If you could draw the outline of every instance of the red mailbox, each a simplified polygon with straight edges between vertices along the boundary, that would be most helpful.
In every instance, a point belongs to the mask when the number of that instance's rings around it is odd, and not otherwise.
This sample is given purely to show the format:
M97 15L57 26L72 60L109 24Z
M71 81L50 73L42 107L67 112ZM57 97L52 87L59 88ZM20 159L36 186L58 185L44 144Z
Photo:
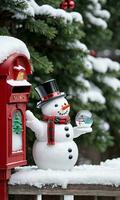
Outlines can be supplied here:
M27 76L32 73L30 64L28 58L24 55L16 53L12 55L0 65L0 200L5 200L7 199L6 184L6 180L9 178L10 174L10 170L15 167L18 166L26 165L26 119L25 117L26 105L29 99L30 89L31 89L31 85L27 80Z

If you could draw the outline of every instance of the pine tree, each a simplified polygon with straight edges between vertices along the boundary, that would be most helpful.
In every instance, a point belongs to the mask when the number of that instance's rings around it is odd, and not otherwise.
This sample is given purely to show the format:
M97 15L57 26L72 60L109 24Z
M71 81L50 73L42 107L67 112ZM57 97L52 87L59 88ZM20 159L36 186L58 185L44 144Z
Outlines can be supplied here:
M22 132L22 123L21 116L16 112L14 116L13 122L13 126L12 129L14 134L21 134Z
M88 143L93 144L93 142L100 151L104 152L109 146L113 146L113 142L119 148L118 142L119 138L119 113L118 109L120 108L120 104L119 103L120 97L119 93L120 87L119 74L120 66L117 62L112 62L112 60L105 58L95 58L89 55L86 60L92 64L93 72L90 77L89 83L92 83L92 87L88 85L88 92L80 95L80 99L81 97L87 105L90 104L91 109L95 115L95 124L94 133L92 137L84 136L84 140L88 139ZM118 19L119 13L115 14L116 8L115 2L111 1L104 5L105 1L97 1L91 0L86 3L80 1L78 10L82 13L83 19L85 23L84 31L86 34L84 41L90 49L100 50L106 48L108 48L114 44L114 49L116 40L114 36L118 36L119 30L117 25L114 31L112 27L114 23L118 23ZM106 21L110 16L111 14L109 30L107 29L107 25ZM102 5L107 7L110 13L106 10L102 10ZM112 36L114 42L112 43L109 41ZM92 98L92 94L97 97ZM117 6L120 4L117 2ZM111 34L113 30L113 35ZM95 103L93 106L93 101ZM86 97L87 101L85 102ZM114 34L117 33L117 35ZM113 15L114 12L114 17Z

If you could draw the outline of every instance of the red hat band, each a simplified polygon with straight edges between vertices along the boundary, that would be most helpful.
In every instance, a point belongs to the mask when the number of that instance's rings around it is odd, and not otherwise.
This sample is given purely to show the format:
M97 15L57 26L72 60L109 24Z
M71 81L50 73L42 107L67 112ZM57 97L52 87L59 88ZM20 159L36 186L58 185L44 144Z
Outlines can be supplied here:
M55 93L48 94L48 95L41 98L42 101L44 101L48 100L53 97L56 97L60 95L60 92L53 92Z

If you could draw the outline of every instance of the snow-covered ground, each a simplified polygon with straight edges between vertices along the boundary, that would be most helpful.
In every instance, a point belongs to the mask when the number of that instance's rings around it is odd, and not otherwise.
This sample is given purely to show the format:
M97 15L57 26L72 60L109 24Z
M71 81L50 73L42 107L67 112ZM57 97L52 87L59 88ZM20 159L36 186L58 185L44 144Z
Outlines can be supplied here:
M116 159L110 160L108 160L105 162L101 162L101 164L99 165L86 165L76 166L71 170L64 170L66 171L58 170L56 171L51 169L45 170L38 169L36 166L32 166L22 167L16 168L16 172L12 175L9 181L9 184L13 185L20 184L26 184L35 186L39 188L47 184L52 184L56 187L58 185L66 189L68 184L94 184L111 185L115 185L116 187L120 185L120 158Z

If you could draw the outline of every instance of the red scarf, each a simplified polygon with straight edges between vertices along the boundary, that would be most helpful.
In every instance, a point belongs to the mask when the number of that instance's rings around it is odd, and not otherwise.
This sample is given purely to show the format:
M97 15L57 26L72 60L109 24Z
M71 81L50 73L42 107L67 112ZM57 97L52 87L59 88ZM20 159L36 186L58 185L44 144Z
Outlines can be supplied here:
M66 124L70 123L70 117L69 116L63 117L49 116L45 116L44 114L43 119L43 121L47 121L47 131L48 141L48 145L54 145L55 143L55 124Z

